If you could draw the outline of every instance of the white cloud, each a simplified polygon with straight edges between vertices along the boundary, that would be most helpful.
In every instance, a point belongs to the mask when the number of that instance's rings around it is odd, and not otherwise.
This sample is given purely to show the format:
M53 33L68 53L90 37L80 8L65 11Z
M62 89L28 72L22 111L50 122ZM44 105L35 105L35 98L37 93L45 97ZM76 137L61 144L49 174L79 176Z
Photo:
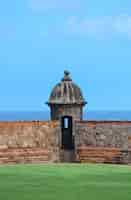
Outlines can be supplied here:
M131 38L131 16L126 15L122 15L118 17L117 17L114 23L114 24L116 31L122 34L126 35Z
M103 39L111 37L119 37L123 36L129 38L127 39L131 39L131 16L126 14L124 14L117 16L103 16L89 17L83 16L85 17L80 17L78 12L77 11L78 15L77 16L69 17L62 22L61 18L60 21L55 21L55 23L51 25L50 26L48 31L47 29L47 34L51 35L50 31L54 33L55 37L58 34L63 34L82 37L86 36L90 37L94 37L99 39ZM50 14L55 12L56 14L59 12L64 12L67 16L67 12L75 10L79 11L83 9L84 7L84 1L80 0L27 0L30 2L30 6L34 12L50 13L48 14Z
M131 16L125 15L121 15L119 16L113 16L115 17L110 16L98 17L93 18L89 18L83 17L85 18L73 17L69 17L66 22L64 30L65 29L67 33L68 34L80 36L90 36L100 38L110 37L115 36L125 36L131 39Z
M30 7L31 7L33 11L38 12L45 12L50 11L54 10L52 11L57 11L70 10L79 9L80 5L81 5L80 0L62 0L64 1L60 0L29 0Z

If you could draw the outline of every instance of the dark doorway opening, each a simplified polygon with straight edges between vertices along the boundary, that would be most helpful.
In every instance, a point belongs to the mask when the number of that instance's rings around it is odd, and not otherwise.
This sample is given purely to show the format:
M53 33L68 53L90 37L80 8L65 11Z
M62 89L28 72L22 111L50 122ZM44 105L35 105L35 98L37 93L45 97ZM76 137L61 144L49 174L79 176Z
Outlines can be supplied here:
M73 131L72 132L73 128L72 117L68 116L63 116L61 122L62 120L61 124L62 122L62 148L66 150L73 150L74 148L74 137L72 133Z

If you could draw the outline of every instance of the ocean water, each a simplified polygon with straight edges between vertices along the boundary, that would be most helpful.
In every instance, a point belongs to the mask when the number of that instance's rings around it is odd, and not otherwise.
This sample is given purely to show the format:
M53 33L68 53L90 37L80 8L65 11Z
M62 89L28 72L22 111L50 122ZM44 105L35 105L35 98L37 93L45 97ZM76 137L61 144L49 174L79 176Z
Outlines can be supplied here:
M43 120L49 120L50 118L50 113L47 111L32 111L19 112L9 111L3 112L4 111L0 112L0 121L24 121ZM131 111L88 111L84 112L84 120L122 120L126 120L130 121L131 119Z

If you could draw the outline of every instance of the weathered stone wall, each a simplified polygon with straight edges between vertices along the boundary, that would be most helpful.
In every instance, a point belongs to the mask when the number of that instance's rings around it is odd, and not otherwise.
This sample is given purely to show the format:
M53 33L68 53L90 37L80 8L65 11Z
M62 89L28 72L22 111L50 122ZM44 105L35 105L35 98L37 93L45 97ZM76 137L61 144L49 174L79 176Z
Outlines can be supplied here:
M59 123L57 122L0 122L0 163L19 163L40 162L55 162L59 161L59 132L60 134L59 127Z
M51 119L54 120L59 120L61 117L66 116L71 116L74 118L72 119L82 120L83 112L82 114L83 110L82 106L78 105L70 105L66 104L68 105L60 105L62 106L56 105L52 105L51 108Z
M92 161L102 162L110 162L115 163L113 162L120 163L127 163L131 162L130 147L131 149L131 122L117 122L105 121L93 122L81 121L77 121L75 124L75 142L77 153L77 159L79 160L83 160L84 162L89 161L92 159ZM108 156L104 156L107 155L108 153Z
M77 122L75 126L76 140L76 145L78 146L85 145L89 146L106 147L117 147L126 150L128 149L128 136L129 128L127 124L126 125L121 123L119 124L116 123L118 122L102 122L104 123L100 122L96 123L97 122L86 122L82 121L84 122Z
M129 129L128 136L128 144L129 156L129 163L131 163L131 131Z
M57 162L61 161L61 129L59 121L55 121L43 122L35 121L33 122L0 122L0 164L7 163L32 163ZM131 163L131 122L123 122L99 121L74 121L73 130L73 134L75 137L75 142L76 160L81 162L114 163Z

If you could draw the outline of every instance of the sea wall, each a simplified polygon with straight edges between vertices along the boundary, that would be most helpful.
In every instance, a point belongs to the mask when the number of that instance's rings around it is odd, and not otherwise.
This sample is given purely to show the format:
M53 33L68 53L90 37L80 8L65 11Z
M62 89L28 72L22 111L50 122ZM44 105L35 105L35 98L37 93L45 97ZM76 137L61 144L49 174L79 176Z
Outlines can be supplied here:
M61 152L64 150L61 150L61 139L62 135L59 121L35 121L29 122L25 121L21 122L0 122L0 164L13 163L36 163L57 162L61 162ZM97 121L74 121L73 126L73 133L75 140L75 161L81 162L112 163L121 163L126 164L131 163L131 122Z
M75 131L76 135L75 138L75 142L77 153L77 160L83 162L95 162L114 163L127 163L131 162L131 155L130 151L131 147L131 122L113 121L77 121L75 124Z
M9 163L21 163L52 162L58 162L59 160L59 123L54 121L48 122L39 122L35 121L37 122L0 122L0 164Z

